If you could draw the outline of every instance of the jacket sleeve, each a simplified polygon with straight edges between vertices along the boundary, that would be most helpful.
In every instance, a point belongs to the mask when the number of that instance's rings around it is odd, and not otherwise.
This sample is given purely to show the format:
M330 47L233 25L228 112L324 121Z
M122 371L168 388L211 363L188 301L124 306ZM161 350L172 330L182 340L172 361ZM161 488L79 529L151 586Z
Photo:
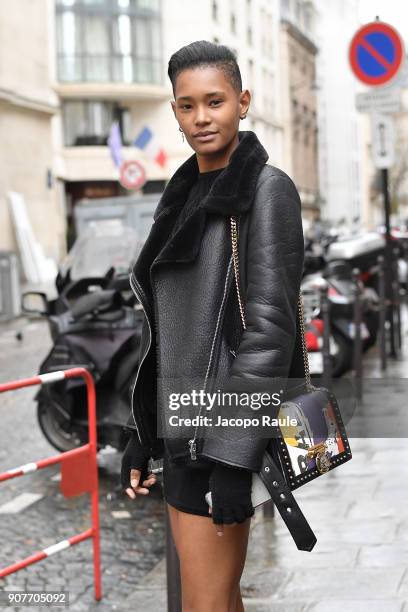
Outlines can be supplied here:
M248 231L246 295L243 296L246 326L242 334L235 359L232 363L224 390L275 392L281 388L288 376L296 337L296 313L304 260L304 243L300 199L294 183L283 171L278 174L271 174L258 186L250 214ZM254 471L261 470L263 453L269 440L260 436L260 429L235 427L229 427L216 435L212 432L204 441L202 453L211 459ZM278 408L267 407L274 412L273 417L277 416ZM249 407L246 414L257 416Z
M139 358L138 362L140 365L140 358L142 354L143 349L149 336L149 330L147 320L145 316L143 318L139 349ZM128 419L123 428L127 431L132 431L137 430L132 410L133 396L133 390L132 393L130 403L130 410ZM133 379L132 384L134 385L135 381ZM136 373L135 377L138 375Z

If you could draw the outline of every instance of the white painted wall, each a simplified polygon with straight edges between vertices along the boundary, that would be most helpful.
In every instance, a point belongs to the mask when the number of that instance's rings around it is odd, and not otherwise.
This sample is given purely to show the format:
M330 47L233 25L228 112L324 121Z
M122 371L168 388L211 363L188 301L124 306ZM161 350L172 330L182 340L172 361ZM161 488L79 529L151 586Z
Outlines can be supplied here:
M36 239L40 242L46 255L58 260L64 252L64 218L58 201L55 179L49 187L47 181L47 172L53 170L53 157L51 124L58 100L50 86L49 60L48 49L49 34L47 17L48 5L44 0L19 0L19 2L0 2L0 130L1 136L0 159L0 248L18 251L7 196L8 191L20 192L25 200L28 214Z

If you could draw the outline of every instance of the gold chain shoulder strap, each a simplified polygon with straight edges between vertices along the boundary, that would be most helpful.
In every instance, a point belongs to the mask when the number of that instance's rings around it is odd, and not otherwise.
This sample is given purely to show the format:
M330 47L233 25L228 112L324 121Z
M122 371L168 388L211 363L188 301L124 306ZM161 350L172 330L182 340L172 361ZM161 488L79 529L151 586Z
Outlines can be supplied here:
M242 324L244 331L246 328L245 313L240 292L240 284L238 246L238 231L236 218L232 216L230 217L231 231L231 237L234 272L237 295L241 319ZM306 384L309 389L314 388L311 382L307 349L305 340L304 317L303 302L300 290L298 300L298 313L301 332L303 358L305 374Z

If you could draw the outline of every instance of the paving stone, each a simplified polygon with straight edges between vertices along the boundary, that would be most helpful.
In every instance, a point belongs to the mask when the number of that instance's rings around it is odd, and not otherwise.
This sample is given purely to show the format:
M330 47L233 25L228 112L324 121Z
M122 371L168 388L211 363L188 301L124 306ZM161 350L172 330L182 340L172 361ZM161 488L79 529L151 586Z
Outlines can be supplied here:
M391 499L396 501L401 507L408 502L408 487L400 486L386 482L379 484L372 498L374 503L378 500L383 501L381 500L387 501Z
M245 612L288 612L289 609L292 612L306 612L306 604L303 602L299 602L292 600L289 605L287 601L280 601L266 602L262 600L249 600L244 598L243 601ZM290 608L287 606L290 605Z
M167 591L164 589L154 591L150 590L137 590L129 596L126 602L124 602L124 610L141 610L144 612L164 612L167 608Z
M402 542L397 541L391 545L366 546L362 546L359 552L357 563L358 566L373 567L383 567L387 568L396 567L408 567L408 546Z
M365 452L377 452L380 450L387 450L391 447L392 449L396 448L405 449L407 448L408 440L404 437L395 437L391 440L387 437L377 437L373 439L371 438L361 438L358 440L359 448Z
M135 585L135 591L154 591L164 589L166 588L166 560L164 557L151 571L144 576L143 583L139 583Z
M331 543L334 549L334 543L337 539L350 544L390 544L395 540L396 530L396 525L391 521L387 521L377 518L372 519L368 518L363 521L352 521L348 519L337 519L333 517L314 526L316 535L322 542Z
M273 522L264 522L255 528L250 535L246 565L247 567L278 568L292 569L306 565L313 568L338 567L350 566L355 563L359 550L359 545L353 544L343 544L333 556L333 545L323 542L319 538L312 552L298 550L290 537L280 538L276 537L276 530Z
M271 599L269 598L277 599L281 596L285 585L287 584L291 576L291 571L278 568L274 568L271 570L263 569L263 567L254 567L246 566L243 573L241 581L241 590L242 596L249 599L254 598Z
M360 519L364 520L366 517L382 519L397 519L401 517L402 511L400 504L395 499L390 499L389 501L385 500L377 500L374 502L371 500L358 500L354 501L346 515L346 519Z
M405 447L393 448L388 448L384 450L379 450L375 452L370 462L376 465L377 464L381 464L387 467L389 467L390 464L395 465L397 470L403 466L408 465L408 444L406 443ZM390 446L393 447L393 440L390 440Z
M262 510L258 510L252 522L247 561L242 580L245 609L250 612L408 612L408 521L404 514L408 493L408 440L401 438L358 438L354 436L350 440L353 460L293 492L319 540L312 552L298 551L279 514L273 519L264 519ZM159 485L149 498L135 503L118 493L118 457L109 452L99 457L102 584L103 600L95 602L92 569L92 545L89 540L4 579L2 588L60 590L71 590L73 611L163 612L166 608L166 571L164 555L164 508ZM59 482L51 479L60 471L54 468L27 475L31 491L45 497L19 515L3 516L0 528L0 562L2 566L89 527L89 501L86 496L65 499L59 489ZM33 399L36 389L27 389L5 397L5 410L2 428L9 443L7 452L0 448L0 470L56 454L39 431ZM370 376L378 373L378 356L372 352L365 355L366 386L364 403L356 413L360 421L369 417L373 423L386 409L388 414L396 414L391 404L406 398L407 381L393 381L403 373L407 361L396 363L389 359L387 379L368 385ZM27 329L22 344L7 344L9 358L2 374L4 379L22 378L37 371L39 360L38 337L43 339L44 356L51 342L45 324L41 321L36 328ZM21 492L21 481L14 479L3 484L2 503L8 502ZM26 438L24 448L19 442L22 434ZM120 520L113 516L130 518Z
M397 595L403 597L406 601L408 598L408 569L406 569L399 586L398 590Z
M330 598L333 603L339 600L373 599L373 588L377 599L395 599L404 594L396 593L405 569L392 568L370 569L353 567L352 572L347 568L341 569L337 568L333 569L329 568L323 574L312 569L303 569L297 568L293 575L293 579L285 583L280 590L280 595L290 599L292 596L296 598L303 598L310 601Z
M395 599L379 600L367 599L350 601L344 600L339 600L327 599L313 604L306 608L307 612L402 612L404 603L403 600L393 600Z

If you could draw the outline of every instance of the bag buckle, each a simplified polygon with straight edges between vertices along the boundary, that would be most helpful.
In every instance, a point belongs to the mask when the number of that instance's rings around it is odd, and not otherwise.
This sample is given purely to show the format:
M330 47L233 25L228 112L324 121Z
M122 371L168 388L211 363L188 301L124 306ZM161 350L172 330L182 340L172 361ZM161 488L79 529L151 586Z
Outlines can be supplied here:
M324 473L330 470L330 455L327 450L325 441L320 443L312 446L308 449L307 454L307 459L316 459L316 466L320 473Z

